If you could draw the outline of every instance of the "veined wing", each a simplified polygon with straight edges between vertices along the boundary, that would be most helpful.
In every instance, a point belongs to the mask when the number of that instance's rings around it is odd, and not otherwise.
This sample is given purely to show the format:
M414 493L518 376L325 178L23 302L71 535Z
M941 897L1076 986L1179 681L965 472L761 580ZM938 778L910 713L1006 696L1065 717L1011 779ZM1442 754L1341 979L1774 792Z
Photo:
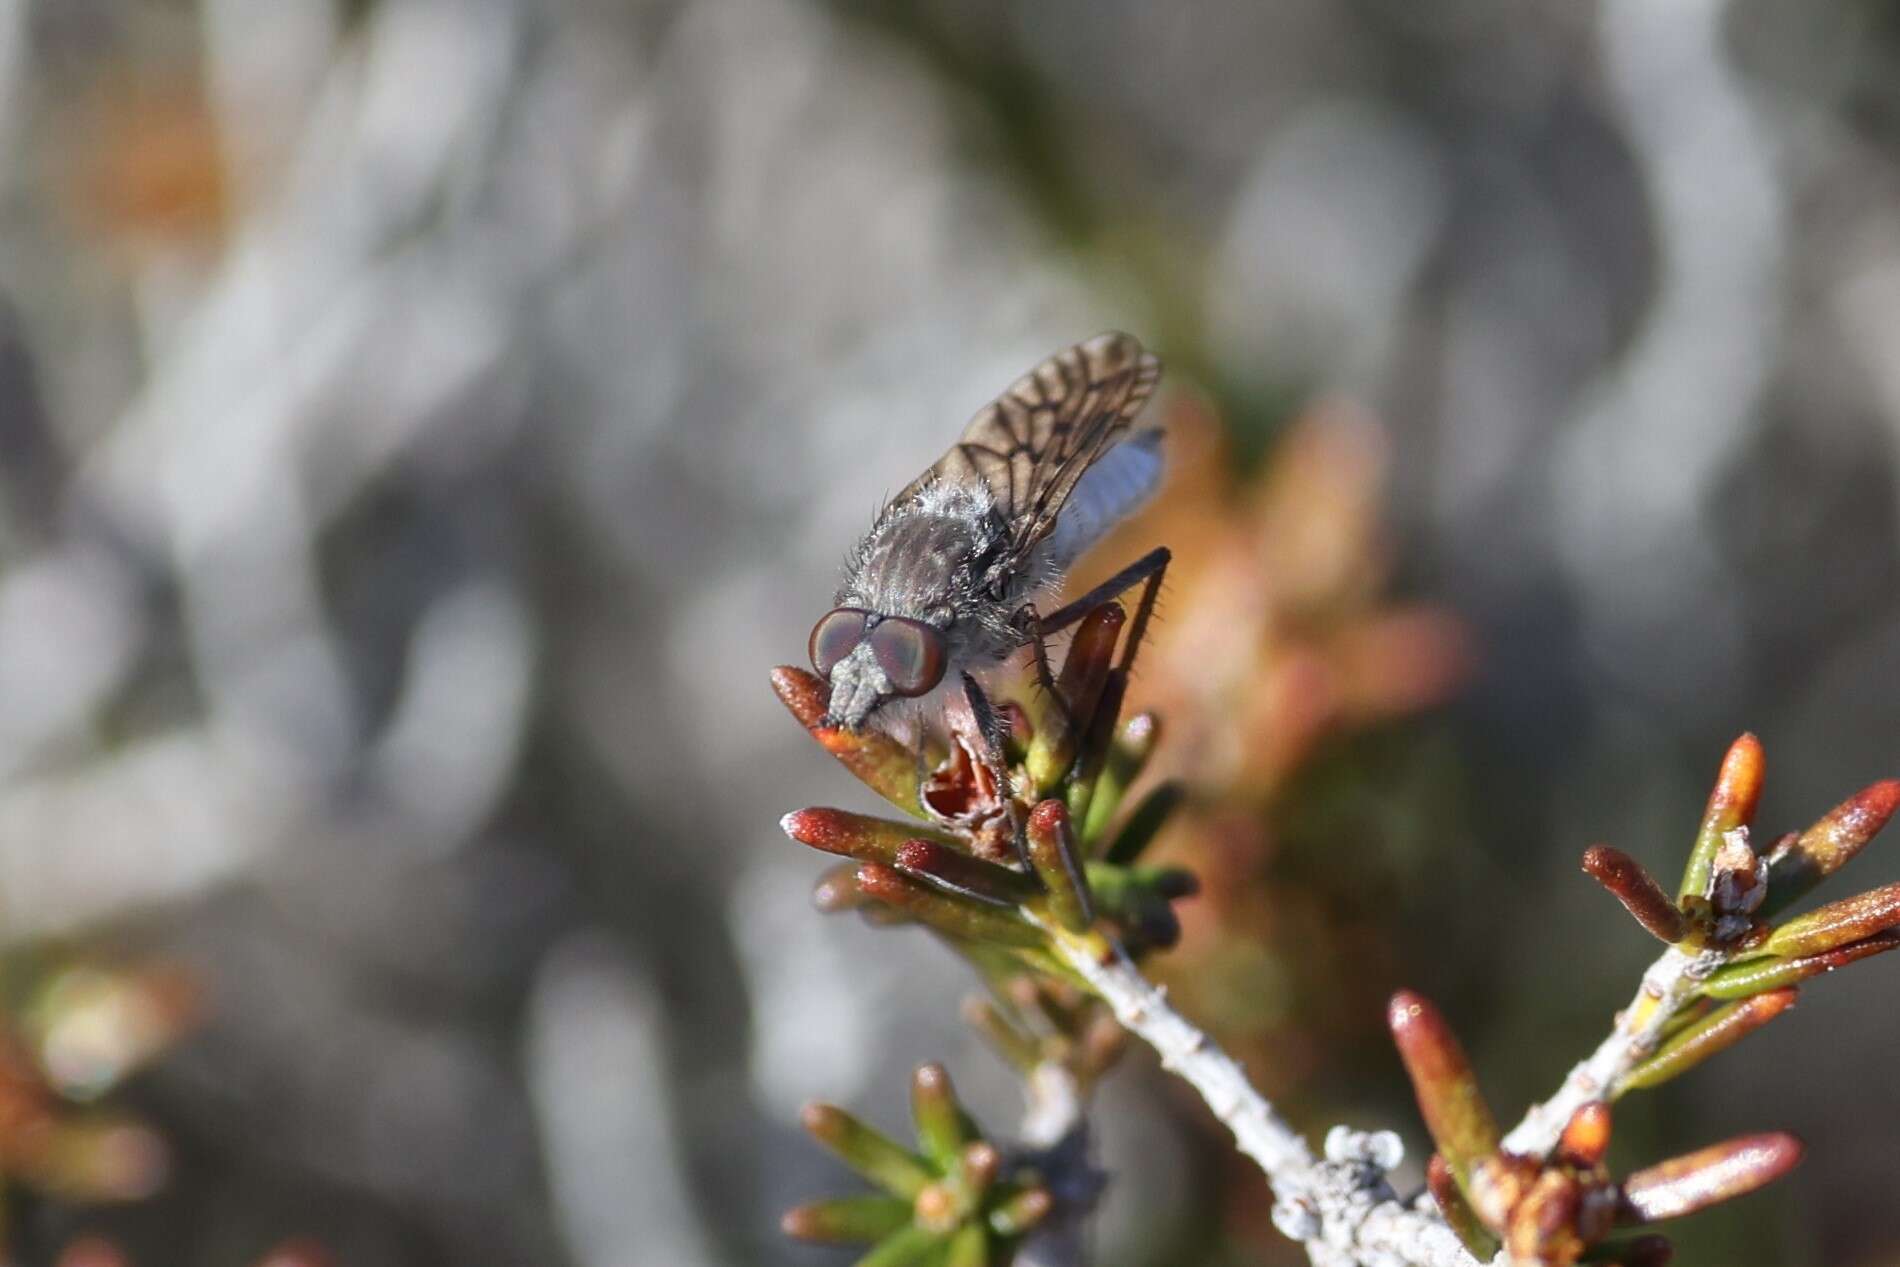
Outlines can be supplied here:
M1026 374L971 419L958 442L922 476L898 496L905 501L933 480L957 483L980 481L987 486L1006 527L1006 564L1017 565L1055 528L1060 512L1083 474L1124 436L1160 378L1161 363L1129 335L1110 331L1054 354Z
M1064 571L1153 495L1160 483L1164 465L1160 430L1143 430L1110 447L1078 480L1053 529L1041 546L1042 553L1056 569Z

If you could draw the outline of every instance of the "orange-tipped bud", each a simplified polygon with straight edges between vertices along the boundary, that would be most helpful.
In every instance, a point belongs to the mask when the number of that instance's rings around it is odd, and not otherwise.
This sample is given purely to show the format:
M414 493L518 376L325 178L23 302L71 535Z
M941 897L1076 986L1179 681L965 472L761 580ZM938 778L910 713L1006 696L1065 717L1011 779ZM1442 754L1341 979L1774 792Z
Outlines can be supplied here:
M1579 1107L1565 1126L1557 1146L1557 1153L1560 1159L1580 1167L1593 1168L1601 1164L1609 1147L1612 1126L1610 1109L1606 1102L1592 1101Z
M1713 860L1726 832L1751 824L1759 798L1764 770L1764 754L1759 740L1752 733L1744 733L1731 746L1723 760L1686 868L1678 896L1685 899L1704 896L1711 880Z

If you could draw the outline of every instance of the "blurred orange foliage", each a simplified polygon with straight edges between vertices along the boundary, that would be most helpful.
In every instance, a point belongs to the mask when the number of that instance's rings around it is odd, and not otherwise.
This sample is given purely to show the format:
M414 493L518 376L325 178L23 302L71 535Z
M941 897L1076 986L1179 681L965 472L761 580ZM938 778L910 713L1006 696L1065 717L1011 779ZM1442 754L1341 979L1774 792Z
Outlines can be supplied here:
M1473 658L1464 626L1443 607L1388 599L1392 555L1380 516L1391 453L1383 430L1362 408L1343 400L1322 401L1292 420L1258 473L1240 482L1219 420L1202 400L1182 394L1167 419L1171 479L1151 510L1124 527L1096 557L1101 568L1161 541L1175 550L1160 613L1130 692L1134 704L1167 718L1168 734L1154 763L1159 777L1181 779L1190 791L1187 806L1164 831L1156 853L1201 875L1204 897L1184 906L1180 949L1155 966L1180 998L1270 1089L1298 1081L1325 1053L1322 1022L1362 1027L1374 1007L1314 1007L1339 992L1327 983L1379 981L1384 936L1341 914L1339 895L1275 866L1283 841L1276 827L1299 774L1328 740L1411 715L1447 699L1467 676Z

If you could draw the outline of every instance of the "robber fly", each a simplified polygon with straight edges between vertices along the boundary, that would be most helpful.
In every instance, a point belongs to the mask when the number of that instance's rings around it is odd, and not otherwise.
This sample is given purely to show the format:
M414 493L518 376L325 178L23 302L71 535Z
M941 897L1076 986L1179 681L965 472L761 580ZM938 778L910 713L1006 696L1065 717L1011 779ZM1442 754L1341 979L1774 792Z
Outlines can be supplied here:
M1127 334L1109 332L1055 353L973 416L959 440L931 468L891 499L851 554L833 607L814 626L808 643L813 668L831 684L827 723L858 731L871 718L888 719L893 701L925 699L944 684L961 685L977 709L980 691L973 676L1032 644L1042 681L1049 682L1042 639L1145 578L1151 583L1144 614L1169 553L1159 548L1078 601L1044 618L1035 603L1056 588L1072 562L1155 490L1162 466L1157 429L1131 434L1132 423L1160 379L1160 363Z

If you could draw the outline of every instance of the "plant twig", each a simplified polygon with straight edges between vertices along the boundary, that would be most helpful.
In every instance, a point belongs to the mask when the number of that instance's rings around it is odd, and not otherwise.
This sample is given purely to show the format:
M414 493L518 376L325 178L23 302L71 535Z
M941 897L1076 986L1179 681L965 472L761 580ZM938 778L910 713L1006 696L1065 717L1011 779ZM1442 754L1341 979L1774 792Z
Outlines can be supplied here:
M1501 1142L1504 1151L1543 1158L1552 1150L1570 1117L1586 1102L1607 1098L1620 1080L1654 1051L1665 1025L1694 990L1698 981L1722 962L1722 955L1716 951L1690 952L1671 946L1647 969L1633 1001L1617 1015L1611 1032L1589 1057L1574 1066L1554 1095L1532 1108Z
M1475 1261L1425 1196L1410 1206L1397 1197L1384 1176L1399 1160L1397 1145L1366 1144L1379 1139L1336 1128L1329 1138L1324 1162L1253 1086L1238 1063L1171 1007L1164 994L1110 940L1096 936L1055 936L1061 956L1113 1010L1120 1023L1155 1049L1164 1067L1187 1081L1234 1136L1239 1149L1259 1165L1275 1191L1274 1223L1283 1233L1304 1244L1315 1267L1356 1267L1363 1264L1401 1262L1427 1267L1473 1267ZM1501 1143L1506 1152L1542 1157L1551 1151L1572 1115L1583 1104L1606 1097L1619 1081L1655 1050L1665 1024L1694 991L1697 982L1722 962L1720 951L1691 952L1671 947L1649 967L1631 1004L1618 1014L1611 1033L1592 1054L1573 1068L1551 1098L1531 1109Z
M1155 1049L1164 1067L1192 1085L1215 1115L1233 1134L1239 1148L1262 1168L1275 1192L1274 1225L1304 1246L1316 1267L1354 1267L1361 1264L1409 1263L1421 1267L1473 1267L1474 1261L1435 1210L1402 1203L1384 1176L1403 1154L1396 1137L1385 1131L1372 1136L1337 1128L1328 1137L1325 1161L1315 1157L1307 1143L1251 1084L1241 1066L1170 1006L1163 990L1148 981L1117 945L1097 935L1070 936L1051 931L1063 960L1111 1007L1120 1023Z
M1231 1130L1241 1151L1256 1161L1268 1176L1296 1176L1317 1164L1304 1140L1251 1085L1241 1066L1168 1004L1163 990L1152 983L1114 945L1103 938L1075 939L1063 937L1056 939L1065 960L1110 1005L1120 1023L1155 1048L1163 1067L1180 1075L1197 1089L1213 1113Z
M1085 1125L1082 1091L1073 1072L1059 1062L1046 1060L1031 1068L1025 1078L1024 1091L1027 1104L1018 1130L1024 1145L1035 1148L1053 1148L1074 1131Z

